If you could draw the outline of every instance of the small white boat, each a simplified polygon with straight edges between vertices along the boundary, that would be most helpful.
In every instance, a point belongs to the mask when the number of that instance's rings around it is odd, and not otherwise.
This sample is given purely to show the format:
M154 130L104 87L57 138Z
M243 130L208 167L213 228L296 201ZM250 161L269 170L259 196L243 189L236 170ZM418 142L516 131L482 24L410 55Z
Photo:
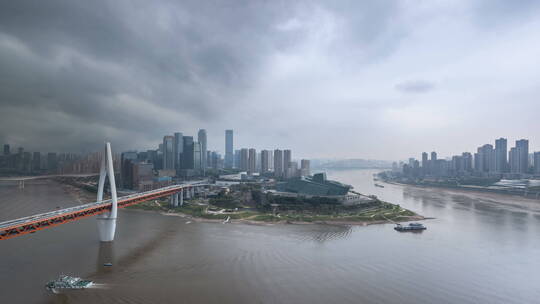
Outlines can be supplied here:
M226 220L223 221L223 224L231 222L230 221L230 216L228 216Z

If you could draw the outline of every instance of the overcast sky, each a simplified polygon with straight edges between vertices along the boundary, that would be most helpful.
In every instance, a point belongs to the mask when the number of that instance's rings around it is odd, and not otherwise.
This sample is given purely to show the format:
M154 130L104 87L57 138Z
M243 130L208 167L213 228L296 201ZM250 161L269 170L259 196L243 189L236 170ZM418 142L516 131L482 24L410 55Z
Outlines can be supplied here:
M2 1L0 8L0 142L40 151L100 151L103 141L110 140L115 151L155 148L164 135L178 131L195 136L199 128L207 129L209 149L224 151L224 130L230 128L235 130L235 148L291 148L295 157L344 157L394 160L420 156L420 152L436 150L442 157L472 150L501 136L509 138L509 148L518 138L529 138L531 150L540 150L540 2L492 0L478 1L382 1L122 1L28 1Z

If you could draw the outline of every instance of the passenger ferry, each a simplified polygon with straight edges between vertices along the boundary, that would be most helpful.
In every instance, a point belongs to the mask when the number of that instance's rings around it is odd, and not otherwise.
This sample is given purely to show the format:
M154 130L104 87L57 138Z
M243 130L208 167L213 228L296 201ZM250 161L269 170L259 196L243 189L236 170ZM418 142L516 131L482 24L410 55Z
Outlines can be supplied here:
M92 286L93 282L89 280L83 280L78 277L73 277L65 275L60 275L60 277L56 280L51 281L46 284L46 289L53 292L53 293L57 294L63 291L70 290L75 290L84 289Z
M409 223L409 225L408 226L404 226L400 224L395 224L397 225L393 228L397 231L403 232L410 231L416 231L425 230L428 228L423 225L424 224L418 223Z

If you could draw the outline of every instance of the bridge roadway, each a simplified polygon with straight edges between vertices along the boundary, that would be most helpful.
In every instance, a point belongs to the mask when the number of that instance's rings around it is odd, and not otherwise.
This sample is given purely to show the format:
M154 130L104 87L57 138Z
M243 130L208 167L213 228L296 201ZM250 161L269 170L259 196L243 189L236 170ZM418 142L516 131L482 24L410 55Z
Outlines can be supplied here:
M111 210L111 201L110 199L77 206L29 216L0 223L0 240L7 239L34 232L91 216L97 215ZM199 187L209 185L205 182L190 183L174 185L153 190L129 195L118 198L118 209L149 200L172 195L179 192L183 189L188 189L194 187Z
M99 176L99 174L98 174L92 173L94 174L67 174L47 175L25 176L0 177L0 181L24 181L29 180L44 179L60 177L66 177L83 178L88 177Z

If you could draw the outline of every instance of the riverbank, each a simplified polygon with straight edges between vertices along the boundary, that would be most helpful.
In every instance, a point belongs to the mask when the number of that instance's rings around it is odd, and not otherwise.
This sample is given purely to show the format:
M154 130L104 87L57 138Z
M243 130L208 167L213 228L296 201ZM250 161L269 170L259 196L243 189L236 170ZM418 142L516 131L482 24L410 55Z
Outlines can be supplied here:
M299 211L293 212L275 214L252 210L246 211L241 210L233 212L225 212L223 209L215 211L209 211L212 207L199 202L186 202L183 207L170 208L167 201L150 201L127 207L130 209L159 212L160 214L168 216L178 216L191 219L198 222L220 222L237 223L263 225L278 224L319 224L342 225L355 225L364 226L376 224L394 223L423 220L426 218L411 211L389 203L381 202L381 206L358 210L345 213L323 214L318 214L311 212L303 212Z
M502 194L502 195L518 197L534 200L540 200L540 192L535 191L517 190L512 190L498 189L488 188L480 186L463 186L440 184L432 184L434 183L427 184L409 183L401 182L390 180L384 180L382 179L379 181L389 184L418 187L421 188L439 188L453 190L461 190L470 192Z

